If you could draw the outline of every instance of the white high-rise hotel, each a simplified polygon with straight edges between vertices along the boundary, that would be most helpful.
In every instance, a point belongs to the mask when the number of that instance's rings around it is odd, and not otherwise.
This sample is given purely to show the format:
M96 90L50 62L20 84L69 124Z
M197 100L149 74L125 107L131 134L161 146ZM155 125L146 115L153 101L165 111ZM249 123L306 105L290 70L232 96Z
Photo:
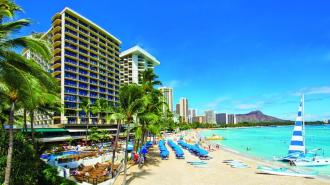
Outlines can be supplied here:
M189 119L188 121L188 100L186 98L182 98L180 99L179 108L179 113L181 117L182 120L180 121L188 123Z
M127 84L131 83L140 84L141 82L141 76L143 71L148 68L152 68L152 69L156 66L160 64L160 62L154 57L146 51L140 47L139 46L135 46L125 51L121 52L120 56L121 60L121 75L120 80L121 84Z
M139 46L135 46L127 50L120 53L120 47L121 41L111 34L90 20L69 8L65 8L60 12L53 15L51 28L43 35L43 39L49 40L52 45L53 56L51 61L45 61L38 59L40 58L27 50L22 54L26 57L35 59L45 70L50 72L59 82L61 89L61 102L64 106L64 111L60 113L56 113L52 117L39 114L35 114L35 123L40 124L104 124L109 123L105 118L104 113L88 114L81 110L81 103L83 98L88 99L93 103L98 99L105 99L111 104L116 104L120 98L118 97L120 85L126 83L139 83L142 72L148 68L152 68L160 63L157 59Z
M168 87L163 87L159 88L159 89L162 93L165 99L165 103L167 104L169 111L173 112L173 89ZM163 109L164 109L165 112L165 105Z

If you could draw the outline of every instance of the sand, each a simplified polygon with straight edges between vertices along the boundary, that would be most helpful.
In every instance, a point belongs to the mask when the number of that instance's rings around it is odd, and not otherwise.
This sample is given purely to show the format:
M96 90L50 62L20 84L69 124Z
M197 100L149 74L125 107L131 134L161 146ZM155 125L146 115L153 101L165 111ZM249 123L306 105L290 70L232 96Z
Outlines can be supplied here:
M156 145L150 150L146 164L142 168L138 168L136 165L129 167L128 184L131 185L303 185L329 185L330 181L327 179L316 178L318 179L308 179L300 177L277 176L273 175L256 174L256 167L259 165L263 165L266 163L255 159L248 158L239 154L221 148L221 149L210 153L210 156L214 158L207 161L207 168L197 168L188 164L186 161L198 160L198 158L192 155L188 151L184 150L186 159L182 160L176 159L173 152L169 146L170 154L169 160L161 160L159 157L158 147ZM227 160L229 159L233 159L242 161L250 167L245 169L236 169L222 163L223 160ZM114 185L122 185L123 177L121 174L116 181Z

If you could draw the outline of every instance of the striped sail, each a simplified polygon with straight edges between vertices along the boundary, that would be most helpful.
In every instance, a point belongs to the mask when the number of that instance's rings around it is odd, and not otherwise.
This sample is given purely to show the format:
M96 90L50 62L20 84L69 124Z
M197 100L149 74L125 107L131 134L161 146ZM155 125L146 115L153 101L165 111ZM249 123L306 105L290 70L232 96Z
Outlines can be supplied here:
M302 97L300 105L298 111L298 115L296 118L295 124L292 135L291 142L289 146L289 152L288 150L289 155L291 153L301 152L305 154L306 149L305 146L304 132L303 113L303 104L304 98Z

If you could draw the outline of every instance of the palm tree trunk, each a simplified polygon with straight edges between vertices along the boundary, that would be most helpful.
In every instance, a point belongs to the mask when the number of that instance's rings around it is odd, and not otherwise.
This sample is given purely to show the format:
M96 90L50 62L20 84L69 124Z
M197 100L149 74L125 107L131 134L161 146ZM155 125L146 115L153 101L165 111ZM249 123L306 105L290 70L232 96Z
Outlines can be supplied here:
M85 144L87 147L88 137L88 132L89 126L89 122L87 122L86 125L86 139Z
M126 185L127 172L127 168L128 154L128 150L127 152L129 138L130 132L130 127L131 119L128 119L127 133L126 140L125 156L124 163L124 176L123 185Z
M24 130L23 128L24 132L27 132L27 111L28 110L24 109L24 116L23 114L24 118L23 117L24 121Z
M113 152L112 159L112 165L114 165L115 160L115 156L117 149L118 145L118 141L120 130L120 124L118 120L117 123L117 130L115 139ZM113 174L113 169L111 165L111 174Z
M9 127L9 145L8 149L6 165L5 174L5 178L4 185L9 185L11 172L12 159L13 151L13 133L14 135L13 130L14 114L15 102L12 102L10 110Z
M31 135L33 147L35 144L35 134L33 125L34 123L34 112L32 109L30 112L30 117L31 131Z

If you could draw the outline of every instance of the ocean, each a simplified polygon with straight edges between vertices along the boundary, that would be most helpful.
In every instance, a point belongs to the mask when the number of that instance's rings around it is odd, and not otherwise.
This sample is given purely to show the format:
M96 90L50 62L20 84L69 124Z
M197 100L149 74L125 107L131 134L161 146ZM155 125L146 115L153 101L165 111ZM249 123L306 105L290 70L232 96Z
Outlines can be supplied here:
M226 147L237 151L246 155L264 160L272 160L274 156L284 156L288 153L288 149L292 134L293 126L276 126L274 127L260 127L238 128L233 128L210 130L206 130L201 133L202 136L208 137L216 134L224 137L226 140L218 141L213 142L218 143ZM323 155L330 158L330 125L310 126L309 125L305 127L306 143L307 150L311 150L317 148L322 148L318 152L318 154ZM321 175L325 175L330 176L330 166L326 166L324 167L310 167L307 169L312 169L318 171Z

